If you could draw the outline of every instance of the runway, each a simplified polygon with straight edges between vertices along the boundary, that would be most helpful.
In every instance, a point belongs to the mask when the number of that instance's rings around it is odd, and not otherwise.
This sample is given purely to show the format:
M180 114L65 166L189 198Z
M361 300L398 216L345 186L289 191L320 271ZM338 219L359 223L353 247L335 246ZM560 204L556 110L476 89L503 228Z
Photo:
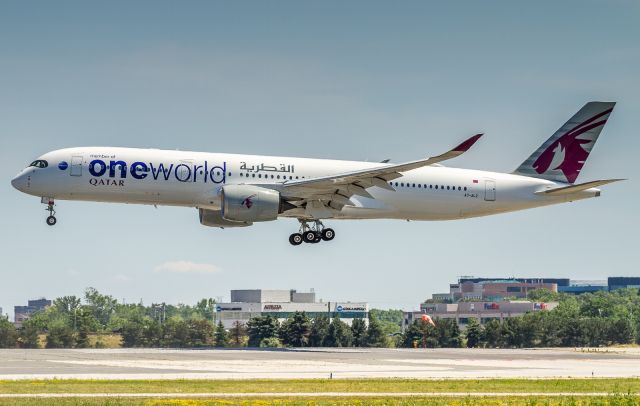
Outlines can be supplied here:
M640 377L640 349L592 350L560 349L522 349L518 350L496 349L346 349L316 348L312 349L280 349L272 350L248 349L184 350L143 349L91 350L0 350L0 379L12 380L25 379L217 379L334 378L495 378Z

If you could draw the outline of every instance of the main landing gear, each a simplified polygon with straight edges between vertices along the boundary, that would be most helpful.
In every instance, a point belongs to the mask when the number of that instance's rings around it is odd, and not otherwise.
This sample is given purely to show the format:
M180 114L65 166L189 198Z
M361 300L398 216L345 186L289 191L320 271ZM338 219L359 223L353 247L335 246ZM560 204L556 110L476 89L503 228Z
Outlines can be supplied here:
M45 209L49 212L49 216L46 219L46 224L50 226L54 226L57 222L57 220L55 216L55 212L54 207L55 203L53 199L49 199L47 203L47 208Z
M335 236L334 230L330 228L325 228L320 220L315 220L311 226L306 220L299 220L301 224L299 232L290 235L289 242L294 246L302 244L304 242L313 244L322 241L331 241Z

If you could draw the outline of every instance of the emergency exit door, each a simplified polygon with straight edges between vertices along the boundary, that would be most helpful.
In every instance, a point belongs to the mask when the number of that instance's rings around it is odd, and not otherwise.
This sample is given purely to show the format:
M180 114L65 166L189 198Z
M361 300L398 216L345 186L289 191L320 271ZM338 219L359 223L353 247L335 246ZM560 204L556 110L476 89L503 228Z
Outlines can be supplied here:
M495 201L496 199L496 182L493 180L485 180L485 201Z
M72 158L70 171L70 175L73 176L82 176L83 156L73 156Z

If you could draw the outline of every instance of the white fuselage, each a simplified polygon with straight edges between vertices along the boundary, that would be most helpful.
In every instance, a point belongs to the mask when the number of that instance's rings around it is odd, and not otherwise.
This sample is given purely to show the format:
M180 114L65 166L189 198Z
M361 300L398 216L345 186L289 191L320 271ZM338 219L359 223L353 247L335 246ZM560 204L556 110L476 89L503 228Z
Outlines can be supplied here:
M26 167L12 182L17 189L28 194L51 199L181 206L214 209L220 209L220 187L232 184L271 185L295 180L306 179L383 166L388 164L366 162L163 150L107 147L84 147L56 150L38 158L47 162L47 167ZM369 219L378 218L420 220L446 220L482 216L542 206L598 196L600 190L590 189L569 195L553 196L535 193L564 185L550 181L518 175L435 166L428 166L403 173L401 177L389 182L395 191L387 190L376 186L366 189L374 198L352 196L353 206L346 205L342 210L328 209L311 215L302 208L287 211L280 216L304 218Z

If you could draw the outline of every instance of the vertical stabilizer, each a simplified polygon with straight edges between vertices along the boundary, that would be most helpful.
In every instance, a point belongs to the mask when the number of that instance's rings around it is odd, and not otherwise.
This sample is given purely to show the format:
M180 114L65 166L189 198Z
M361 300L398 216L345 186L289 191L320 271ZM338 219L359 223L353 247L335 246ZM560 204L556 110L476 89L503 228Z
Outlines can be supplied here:
M589 102L583 107L557 131L525 161L518 167L514 173L527 176L574 184L594 145L599 135L607 121L615 105L615 102Z

